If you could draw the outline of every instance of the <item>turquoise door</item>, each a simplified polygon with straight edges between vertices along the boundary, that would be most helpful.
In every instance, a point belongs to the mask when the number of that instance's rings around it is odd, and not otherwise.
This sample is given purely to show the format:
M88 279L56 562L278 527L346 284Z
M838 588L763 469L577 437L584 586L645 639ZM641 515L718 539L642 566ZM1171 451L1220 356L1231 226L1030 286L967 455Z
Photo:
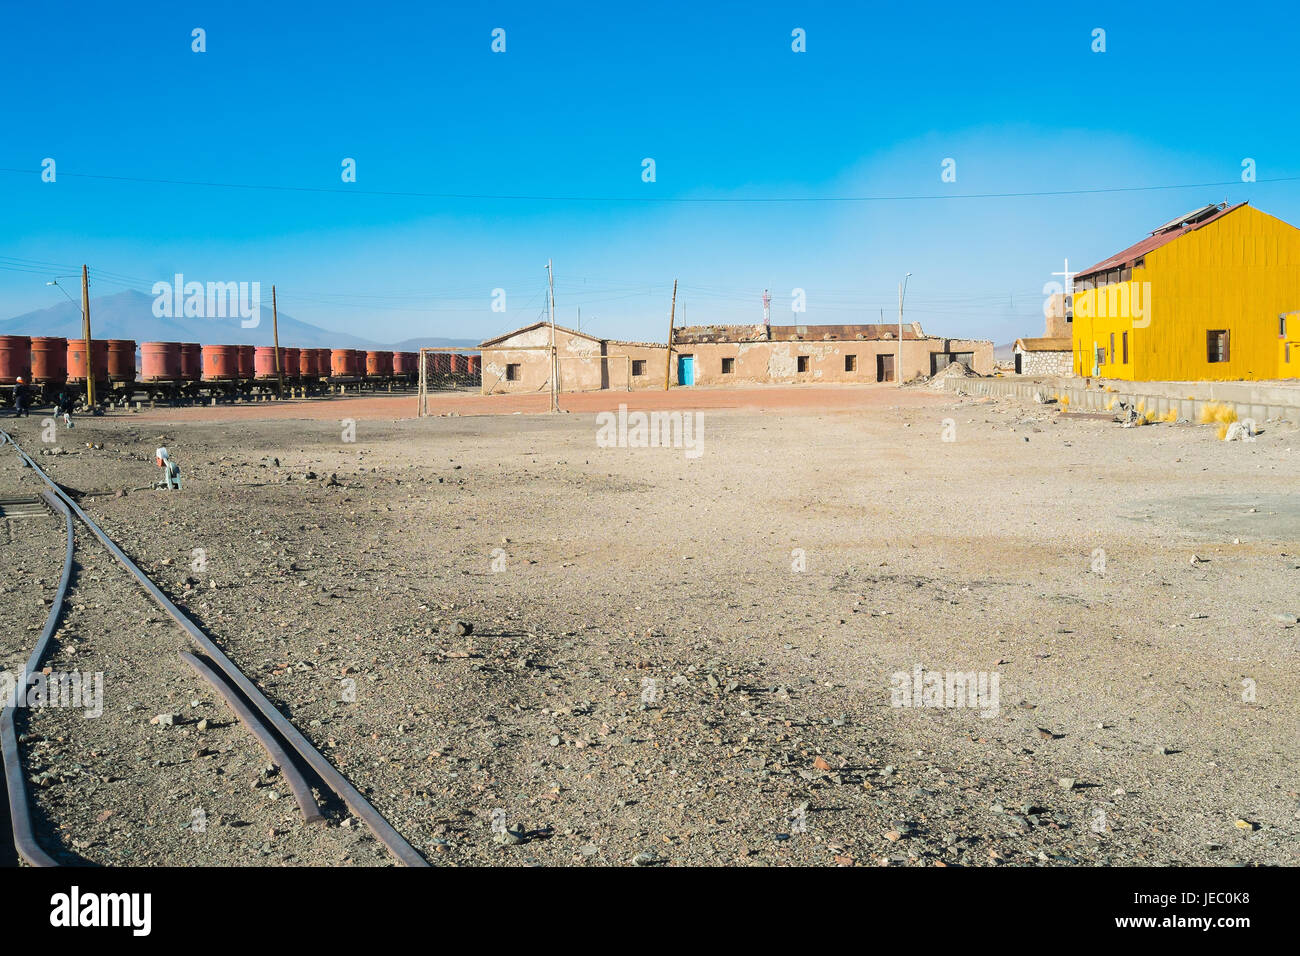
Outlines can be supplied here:
M688 355L684 356L679 356L678 365L678 379L679 385L686 386L692 386L694 383L694 365L693 356Z

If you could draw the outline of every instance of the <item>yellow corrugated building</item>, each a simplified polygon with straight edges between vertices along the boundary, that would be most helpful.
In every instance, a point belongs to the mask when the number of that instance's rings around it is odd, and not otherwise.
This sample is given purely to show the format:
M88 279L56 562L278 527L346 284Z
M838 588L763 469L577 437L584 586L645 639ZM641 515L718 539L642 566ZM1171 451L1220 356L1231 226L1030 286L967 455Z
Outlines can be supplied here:
M1300 373L1300 229L1242 203L1206 206L1159 228L1144 240L1077 274L1074 281L1072 332L1074 373L1130 380L1217 380L1294 378Z

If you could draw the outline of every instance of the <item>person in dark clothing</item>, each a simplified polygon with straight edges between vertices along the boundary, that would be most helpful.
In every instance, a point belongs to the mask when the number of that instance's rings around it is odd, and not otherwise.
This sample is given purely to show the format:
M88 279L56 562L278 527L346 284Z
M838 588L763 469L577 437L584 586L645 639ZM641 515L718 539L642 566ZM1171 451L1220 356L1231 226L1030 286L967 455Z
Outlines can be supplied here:
M14 417L25 416L29 416L28 406L30 397L30 393L21 376L17 381L14 391Z
M58 392L55 402L56 413L62 416L66 428L70 430L73 426L71 415L75 404L75 400L65 387Z

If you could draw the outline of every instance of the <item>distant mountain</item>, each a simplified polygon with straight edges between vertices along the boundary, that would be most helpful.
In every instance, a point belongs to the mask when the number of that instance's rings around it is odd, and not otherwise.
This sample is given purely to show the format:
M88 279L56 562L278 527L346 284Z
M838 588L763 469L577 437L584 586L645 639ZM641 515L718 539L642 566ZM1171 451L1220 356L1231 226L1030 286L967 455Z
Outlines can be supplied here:
M392 344L391 347L396 351L417 351L422 347L445 347L476 348L481 340L477 339L458 339L439 337L428 337L426 338L409 338Z
M138 343L150 341L176 341L206 344L238 344L270 346L273 342L272 315L269 303L262 303L259 325L243 329L240 317L227 318L157 317L153 314L154 296L133 290L91 299L92 336L97 339L133 339ZM287 347L415 350L421 345L474 346L479 340L435 338L414 338L392 345L322 328L297 320L281 311L278 317L279 343ZM58 305L0 321L0 334L43 335L77 338L82 337L82 317L79 303L65 301Z

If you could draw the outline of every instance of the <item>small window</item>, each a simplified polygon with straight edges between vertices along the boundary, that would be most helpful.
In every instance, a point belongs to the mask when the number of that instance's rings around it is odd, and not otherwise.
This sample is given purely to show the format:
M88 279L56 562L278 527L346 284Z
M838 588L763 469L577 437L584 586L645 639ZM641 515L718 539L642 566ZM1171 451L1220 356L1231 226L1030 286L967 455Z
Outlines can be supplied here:
M1230 338L1228 330L1209 330L1207 334L1207 362L1212 363L1223 363L1230 361Z
M724 357L721 361L721 368L722 374L732 374L734 371L734 358L730 357Z
M847 372L854 372L857 370L856 355L852 354L844 355L844 370Z
M797 371L800 373L804 373L808 371L809 367L809 356L797 356Z
M507 364L506 371L506 381L517 381L520 379L521 365L516 363L514 364Z
M633 376L645 376L646 360L634 360L632 362L632 372Z
M1110 332L1109 339L1109 353L1112 357L1116 355L1115 344L1115 334Z
M1128 332L1126 331L1122 333L1122 364L1129 364L1129 355Z
M1096 357L1095 355L1096 365L1099 367L1106 364L1106 351L1104 346L1096 348Z
M1287 333L1287 316L1284 314L1279 316L1279 336L1285 338Z

